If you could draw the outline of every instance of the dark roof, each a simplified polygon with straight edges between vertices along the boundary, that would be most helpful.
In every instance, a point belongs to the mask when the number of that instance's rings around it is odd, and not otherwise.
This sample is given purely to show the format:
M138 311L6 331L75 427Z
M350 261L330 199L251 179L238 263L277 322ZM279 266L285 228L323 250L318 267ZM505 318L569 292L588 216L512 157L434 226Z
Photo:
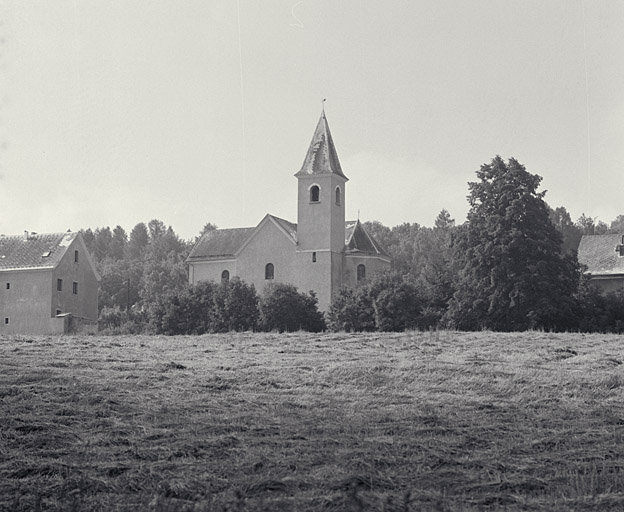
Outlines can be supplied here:
M255 229L253 226L246 228L222 229L217 229L204 234L191 251L187 260L234 257L235 253L249 237Z
M236 253L251 236L257 228L217 229L204 234L189 254L187 261L234 258ZM390 257L383 247L369 234L359 221L349 221L345 223L345 242L347 254L363 254ZM271 219L283 229L293 242L297 243L297 224L269 214L265 218Z
M0 271L27 269L52 269L60 262L67 249L77 236L78 232L68 232L64 233L44 234L26 234L18 236L0 236Z
M297 224L288 221L272 215L268 215L268 217L272 218L283 230L287 232L290 237L296 242L297 240Z
M579 262L587 267L587 272L593 275L611 275L624 274L624 257L620 256L616 249L617 245L622 245L622 240L623 236L619 234L609 234L605 235L583 235L578 250L578 258Z
M309 175L335 174L347 179L342 170L324 111L323 111L316 128L311 142L302 166L296 176Z
M390 255L386 251L366 230L359 220L355 221L350 221L346 222L345 239L346 249L346 253L349 254L365 253L371 255L385 256L390 259Z

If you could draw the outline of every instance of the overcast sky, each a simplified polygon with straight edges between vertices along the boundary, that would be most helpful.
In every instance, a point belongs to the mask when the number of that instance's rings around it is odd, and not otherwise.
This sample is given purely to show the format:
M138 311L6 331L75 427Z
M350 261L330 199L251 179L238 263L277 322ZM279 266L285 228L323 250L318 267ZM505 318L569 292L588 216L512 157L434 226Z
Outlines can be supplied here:
M344 173L350 178L346 191L347 217L380 221L389 226L411 221L430 226L443 207L460 223L467 213L467 182L475 179L475 170L498 154L518 159L530 172L542 175L548 204L567 207L574 220L583 213L609 222L624 210L624 1L618 0L298 0L38 0L6 0L0 3L0 233L50 232L121 225L129 232L136 223L159 218L184 238L194 237L208 221L223 227L255 226L267 212L296 222L296 178L320 114L322 98Z

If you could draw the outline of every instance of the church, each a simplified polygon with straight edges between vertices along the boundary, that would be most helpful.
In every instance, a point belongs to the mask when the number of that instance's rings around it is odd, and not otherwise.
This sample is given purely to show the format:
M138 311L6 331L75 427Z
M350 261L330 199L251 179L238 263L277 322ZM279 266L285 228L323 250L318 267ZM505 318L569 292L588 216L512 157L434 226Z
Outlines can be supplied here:
M359 220L345 222L346 184L348 180L341 167L326 117L323 110L301 168L295 175L298 181L297 224L268 214L254 227L214 230L203 235L191 251L187 260L189 268L189 283L194 284L203 280L226 281L235 276L255 287L260 293L267 284L275 282L292 284L302 292L315 291L320 311L326 311L335 293L342 287L352 287L390 266L391 260L389 255L366 230Z

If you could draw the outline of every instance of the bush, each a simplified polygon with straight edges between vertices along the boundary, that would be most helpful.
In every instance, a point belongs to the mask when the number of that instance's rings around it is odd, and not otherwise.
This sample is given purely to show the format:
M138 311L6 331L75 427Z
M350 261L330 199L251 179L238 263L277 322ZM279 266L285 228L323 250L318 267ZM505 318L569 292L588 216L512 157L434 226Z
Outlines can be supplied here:
M139 334L145 331L147 320L145 313L141 311L125 310L121 310L119 306L104 307L100 313L98 320L98 329L101 334Z
M328 321L332 330L343 331L402 331L406 329L421 327L428 328L433 320L431 311L427 311L427 317L421 317L423 300L417 286L408 278L395 271L388 271L378 275L368 282L353 289L341 289L331 303L328 313Z
M202 334L210 331L211 321L211 310L214 296L217 285L211 282L201 282L194 286L187 286L183 290L171 292L161 295L152 303L149 309L149 325L152 332L169 335L186 334Z
M325 329L325 324L322 313L318 311L316 295L312 291L307 294L298 292L296 287L288 284L276 283L266 287L259 303L260 323L263 330L269 331L278 330L278 332L303 330L313 332L319 332Z
M585 277L583 277L580 282L577 300L579 310L577 314L578 320L578 330L582 332L624 333L624 290L620 290L604 294Z
M233 278L232 280L221 284L214 291L212 306L210 313L210 328L211 332L246 331L255 329L258 321L258 298L254 285L249 285L237 278Z
M376 327L374 313L374 308L366 287L361 287L354 288L342 288L335 296L327 312L328 326L332 331L358 332L365 331L374 331Z
M258 298L253 285L248 285L239 279L235 278L229 282L218 284L207 281L200 282L193 286L188 286L180 291L167 293L159 297L150 307L149 324L152 331L156 333L169 335L184 334L202 334L210 332L217 332L240 331L254 329L257 323L258 315Z

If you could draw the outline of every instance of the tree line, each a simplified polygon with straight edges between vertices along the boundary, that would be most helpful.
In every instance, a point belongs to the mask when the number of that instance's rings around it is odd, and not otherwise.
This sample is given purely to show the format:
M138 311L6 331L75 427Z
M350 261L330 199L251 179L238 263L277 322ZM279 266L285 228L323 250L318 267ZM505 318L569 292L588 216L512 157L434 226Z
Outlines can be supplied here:
M467 330L522 330L529 329L607 331L624 331L624 294L603 295L593 288L584 276L575 254L583 234L624 233L624 215L620 215L609 224L584 215L574 222L565 207L550 208L539 188L542 177L530 173L514 157L505 162L499 155L476 171L477 180L468 184L470 209L465 222L457 225L446 210L442 210L430 228L409 222L390 228L376 221L364 223L366 228L394 259L392 269L355 287L340 290L324 317L317 312L315 297L287 286L272 286L260 297L252 287L238 280L189 286L184 262L196 239L217 226L207 223L195 240L181 240L171 227L158 220L137 224L128 235L122 227L89 229L82 232L100 274L100 318L102 327L113 331L158 332L169 334L215 332L247 329L381 331L446 327ZM290 321L278 323L279 317Z

